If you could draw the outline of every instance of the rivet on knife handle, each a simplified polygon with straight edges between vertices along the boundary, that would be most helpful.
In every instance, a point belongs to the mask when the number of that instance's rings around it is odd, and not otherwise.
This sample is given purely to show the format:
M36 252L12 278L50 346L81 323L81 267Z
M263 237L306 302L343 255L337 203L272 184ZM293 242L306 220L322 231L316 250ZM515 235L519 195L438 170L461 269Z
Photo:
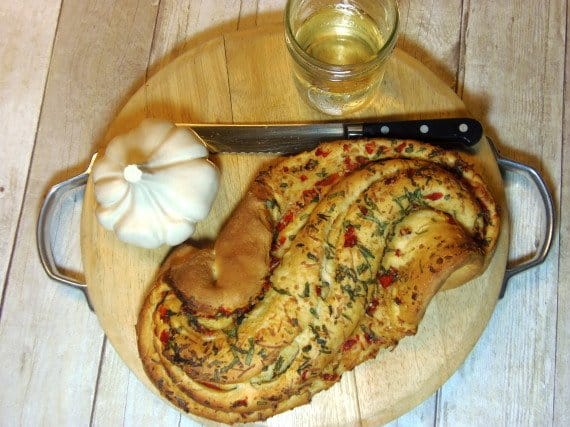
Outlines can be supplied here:
M416 139L429 142L448 143L460 143L468 147L471 147L478 143L482 137L483 131L481 124L476 120L469 118L446 118L442 119L436 119L405 121L400 121L373 123L364 123L352 125L346 125L347 138L361 138L382 137L408 139Z
M469 118L447 118L443 119L409 120L405 121L380 121L359 123L333 122L322 123L272 124L202 124L178 123L178 126L189 127L198 133L212 153L227 152L250 153L272 153L291 154L313 149L322 142L344 139L382 137L420 140L460 148L473 146L481 139L483 131L479 122Z

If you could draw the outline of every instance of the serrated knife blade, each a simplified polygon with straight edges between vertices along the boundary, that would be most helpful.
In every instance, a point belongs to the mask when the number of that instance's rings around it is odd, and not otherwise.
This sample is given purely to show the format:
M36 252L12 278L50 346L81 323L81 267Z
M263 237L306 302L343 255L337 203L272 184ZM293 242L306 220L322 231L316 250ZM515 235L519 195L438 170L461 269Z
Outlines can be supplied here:
M406 139L415 139L458 148L468 148L477 144L482 137L483 131L481 124L476 120L464 117L454 118L396 121L382 121L355 123L332 122L326 123L270 124L199 124L177 123L178 126L191 128L201 137L212 153L226 152L291 154L313 149L320 143L328 141L380 137Z

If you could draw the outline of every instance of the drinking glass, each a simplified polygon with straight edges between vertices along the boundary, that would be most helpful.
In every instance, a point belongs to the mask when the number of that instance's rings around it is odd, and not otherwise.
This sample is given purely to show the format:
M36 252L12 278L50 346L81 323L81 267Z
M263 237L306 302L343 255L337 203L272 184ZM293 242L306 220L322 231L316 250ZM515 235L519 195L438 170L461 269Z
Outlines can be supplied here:
M386 62L394 48L398 34L399 20L397 0L288 0L285 10L285 38L288 49L293 60L293 77L297 88L302 98L310 105L320 111L330 115L342 115L363 108L371 99L383 76Z

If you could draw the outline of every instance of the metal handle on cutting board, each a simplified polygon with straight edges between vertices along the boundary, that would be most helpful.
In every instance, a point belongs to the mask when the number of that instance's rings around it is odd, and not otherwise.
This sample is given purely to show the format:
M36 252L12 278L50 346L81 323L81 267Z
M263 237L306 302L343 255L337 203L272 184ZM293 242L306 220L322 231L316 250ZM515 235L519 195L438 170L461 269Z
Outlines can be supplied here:
M49 277L62 283L79 289L84 293L88 303L91 308L87 289L87 285L68 275L59 268L54 260L49 231L53 218L59 207L63 196L70 191L85 187L95 157L94 155L87 170L81 174L53 186L48 193L41 208L36 232L37 238L38 250L42 264ZM550 249L554 235L554 203L550 192L543 178L534 168L507 158L501 155L492 141L488 138L490 145L494 152L499 166L503 171L507 170L528 175L539 191L544 205L546 224L546 233L540 248L531 259L519 262L514 262L507 265L500 293L500 299L504 296L508 280L515 275L540 264L544 261Z
M36 230L36 237L39 256L44 269L49 277L64 284L81 290L84 294L90 308L92 307L88 294L86 283L81 282L76 278L70 276L60 269L55 260L49 232L53 219L58 212L61 206L61 202L66 194L73 190L80 189L83 193L85 188L91 168L96 156L94 155L87 170L81 174L64 181L53 186L48 192L41 207Z
M510 171L526 175L536 187L541 197L543 203L545 215L545 235L539 249L528 260L509 262L507 265L499 297L502 298L505 294L507 286L508 280L515 275L543 263L547 256L551 247L554 236L555 228L555 213L554 202L550 191L545 181L538 171L530 166L502 156L491 139L487 137L491 147L494 152L498 165L502 171Z

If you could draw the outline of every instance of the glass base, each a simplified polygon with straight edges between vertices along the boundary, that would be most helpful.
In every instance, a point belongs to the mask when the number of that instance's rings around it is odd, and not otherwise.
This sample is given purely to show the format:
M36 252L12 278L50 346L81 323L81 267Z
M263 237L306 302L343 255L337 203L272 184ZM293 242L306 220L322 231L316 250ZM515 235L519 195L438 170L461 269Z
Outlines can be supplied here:
M325 90L311 84L294 75L295 84L299 93L303 99L308 105L317 110L328 115L341 116L361 109L367 106L370 102L377 88L381 78L366 86L355 90L336 92Z

